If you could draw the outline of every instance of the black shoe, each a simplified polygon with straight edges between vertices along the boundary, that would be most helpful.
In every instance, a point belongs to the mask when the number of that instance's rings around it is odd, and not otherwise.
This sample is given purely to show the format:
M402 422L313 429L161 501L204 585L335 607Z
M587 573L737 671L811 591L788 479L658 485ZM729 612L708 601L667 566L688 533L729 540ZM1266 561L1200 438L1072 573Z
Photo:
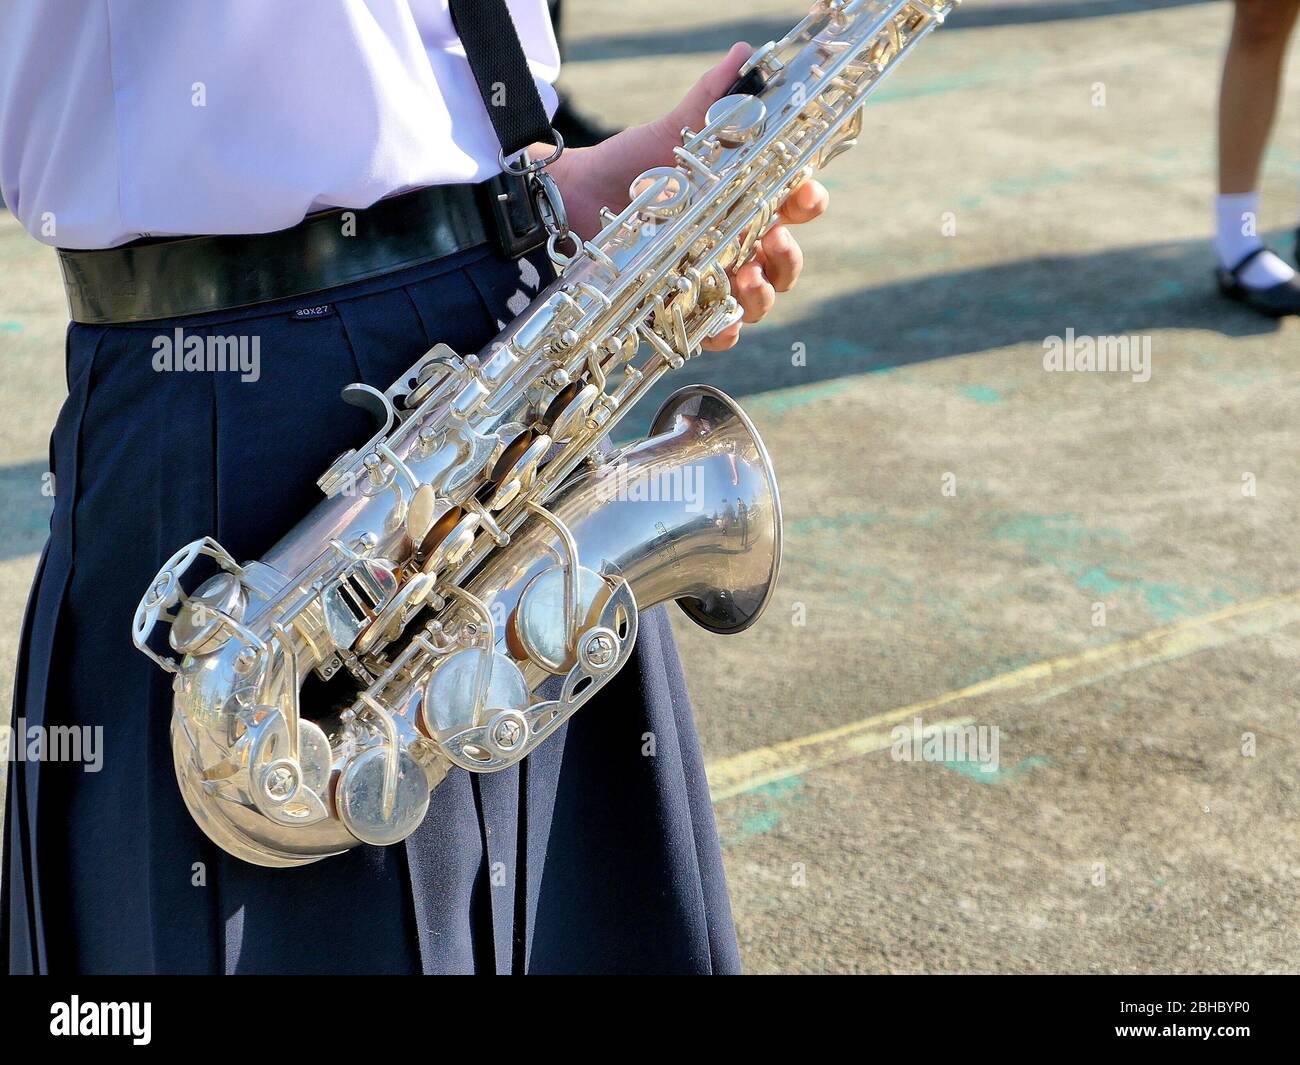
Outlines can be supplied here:
M1218 268L1216 275L1220 291L1227 297L1238 301L1258 312L1276 318L1300 313L1300 280L1294 278L1263 289L1250 288L1241 282L1241 273L1259 256L1270 249L1262 245L1249 253L1231 269Z
M561 96L557 110L552 120L552 126L563 138L566 146L575 147L584 147L596 144L615 134L618 130L604 127L575 110L566 97Z

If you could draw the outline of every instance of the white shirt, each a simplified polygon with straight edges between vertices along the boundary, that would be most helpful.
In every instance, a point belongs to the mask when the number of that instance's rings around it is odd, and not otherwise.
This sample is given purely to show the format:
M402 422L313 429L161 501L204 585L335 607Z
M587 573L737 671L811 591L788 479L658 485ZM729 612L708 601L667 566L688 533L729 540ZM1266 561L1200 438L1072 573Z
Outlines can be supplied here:
M433 184L481 181L499 172L498 144L444 0L20 0L0 6L0 186L5 202L33 237L66 249L108 247L148 236L267 232L292 226L312 211L328 207L362 208L395 193ZM545 0L507 0L547 111L554 112L559 56Z

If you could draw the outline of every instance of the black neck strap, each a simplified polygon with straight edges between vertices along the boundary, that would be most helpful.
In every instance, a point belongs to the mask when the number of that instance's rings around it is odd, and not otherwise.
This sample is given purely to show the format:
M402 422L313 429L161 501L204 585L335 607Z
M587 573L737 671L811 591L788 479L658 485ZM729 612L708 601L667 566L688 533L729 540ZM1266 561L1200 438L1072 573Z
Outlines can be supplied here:
M452 21L462 41L488 115L501 145L503 158L509 160L535 142L555 143L555 137L505 0L449 0Z

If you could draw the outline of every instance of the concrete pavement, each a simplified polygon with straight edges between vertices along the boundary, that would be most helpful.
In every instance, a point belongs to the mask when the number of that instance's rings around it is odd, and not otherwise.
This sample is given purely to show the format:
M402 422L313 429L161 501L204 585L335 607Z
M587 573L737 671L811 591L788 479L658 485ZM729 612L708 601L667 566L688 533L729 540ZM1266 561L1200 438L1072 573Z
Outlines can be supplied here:
M834 215L801 234L809 264L799 288L731 354L698 359L668 387L704 379L746 399L780 473L787 528L785 573L766 620L726 641L678 625L711 779L746 967L752 971L1295 971L1300 952L1300 804L1294 678L1300 656L1298 322L1265 323L1213 296L1208 249L1215 95L1228 3L971 3L909 59L868 109L861 146L829 170ZM62 301L51 256L0 215L0 662L12 662L17 624L50 503L41 493L47 435L62 397ZM618 124L652 118L732 39L767 40L799 17L799 0L712 4L566 1L570 61L564 80L582 106ZM1296 221L1300 73L1293 66L1265 185L1265 227L1281 249ZM1149 381L1118 373L1045 372L1044 338L1126 336L1151 349ZM998 727L998 766L988 772L969 759L897 761L895 727L925 725Z

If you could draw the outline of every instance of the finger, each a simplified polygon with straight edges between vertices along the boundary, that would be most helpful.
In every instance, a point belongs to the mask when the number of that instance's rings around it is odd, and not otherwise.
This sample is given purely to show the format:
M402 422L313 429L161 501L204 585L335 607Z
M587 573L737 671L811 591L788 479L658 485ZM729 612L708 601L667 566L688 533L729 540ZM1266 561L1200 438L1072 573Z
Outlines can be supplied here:
M739 42L734 44L723 59L701 77L667 118L674 134L687 126L697 131L702 127L705 113L710 105L722 97L737 79L740 68L754 51L748 44Z
M760 240L758 257L766 277L777 293L789 292L796 284L804 266L804 256L799 244L786 226L778 224Z
M711 351L720 351L732 349L738 342L742 327L740 323L735 323L713 337L706 339L702 344L703 349Z
M751 259L735 272L732 279L732 292L744 311L742 320L747 323L759 322L771 309L775 302L776 292L764 274L762 264L756 259Z
M810 179L796 188L783 204L780 213L784 220L793 224L802 224L817 218L825 212L829 205L829 192L820 182Z

